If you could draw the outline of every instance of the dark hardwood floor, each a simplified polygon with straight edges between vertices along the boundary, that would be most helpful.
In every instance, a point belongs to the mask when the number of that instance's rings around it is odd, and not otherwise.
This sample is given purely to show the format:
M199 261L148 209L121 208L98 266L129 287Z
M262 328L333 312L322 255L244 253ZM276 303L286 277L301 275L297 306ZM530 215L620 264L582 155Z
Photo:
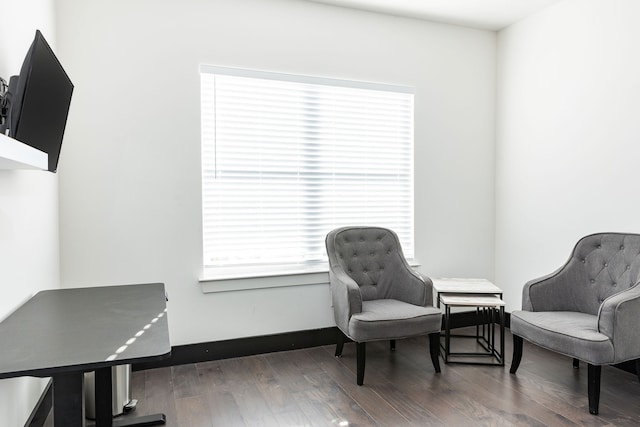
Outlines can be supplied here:
M356 386L355 344L346 344L341 358L334 358L334 345L133 372L132 395L139 403L132 415L165 412L168 427L208 426L518 426L640 426L640 383L635 375L610 367L603 367L599 416L590 415L587 406L587 365L574 371L571 359L525 343L523 360L516 376L508 373L511 356L511 336L507 332L506 343L507 362L505 367L448 364L441 363L442 373L435 374L429 357L427 337L398 340L396 352L390 352L388 342L368 343L364 386Z

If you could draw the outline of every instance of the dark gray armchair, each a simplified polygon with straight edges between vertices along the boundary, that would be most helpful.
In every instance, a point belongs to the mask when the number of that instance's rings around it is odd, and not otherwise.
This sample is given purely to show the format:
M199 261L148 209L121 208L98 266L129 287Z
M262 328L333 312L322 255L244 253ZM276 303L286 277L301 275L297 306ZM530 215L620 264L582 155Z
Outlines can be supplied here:
M635 360L636 371L640 379L640 335L638 331L640 323L640 234L601 233L587 236L578 241L571 256L564 266L552 274L526 283L523 290L522 311L512 311L510 325L514 343L513 358L510 373L516 373L522 357L523 339L550 350L572 357L574 367L578 368L580 359L588 364L588 396L590 413L597 414L599 403L601 366Z
M329 273L335 322L340 330L335 357L341 356L345 336L356 342L357 374L357 384L362 385L364 380L366 341L390 340L391 350L395 350L395 339L429 334L431 359L436 372L440 372L439 361L439 338L442 318L441 311L433 307L431 279L422 277L411 268L404 257L397 235L391 230L375 227L346 227L331 231L326 238L326 245L329 261Z

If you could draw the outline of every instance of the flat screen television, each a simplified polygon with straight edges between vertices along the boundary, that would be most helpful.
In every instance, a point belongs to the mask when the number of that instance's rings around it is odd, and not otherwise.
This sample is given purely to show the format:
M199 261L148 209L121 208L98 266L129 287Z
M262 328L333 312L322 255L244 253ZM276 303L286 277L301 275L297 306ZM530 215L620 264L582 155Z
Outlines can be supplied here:
M51 48L40 31L36 30L35 38L27 53L16 82L11 82L9 89L11 96L11 105L9 106L7 122L9 131L8 135L13 138L48 154L48 170L56 173L65 128L74 86Z

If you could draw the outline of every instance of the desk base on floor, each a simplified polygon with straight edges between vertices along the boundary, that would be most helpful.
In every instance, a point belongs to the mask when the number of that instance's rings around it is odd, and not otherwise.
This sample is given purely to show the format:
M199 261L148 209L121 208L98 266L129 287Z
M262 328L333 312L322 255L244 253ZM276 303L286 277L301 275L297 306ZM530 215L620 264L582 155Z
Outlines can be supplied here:
M163 425L167 422L164 414L156 414L144 416L118 419L113 419L112 412L112 372L110 367L95 370L96 392L96 414L95 427L145 427L159 425Z

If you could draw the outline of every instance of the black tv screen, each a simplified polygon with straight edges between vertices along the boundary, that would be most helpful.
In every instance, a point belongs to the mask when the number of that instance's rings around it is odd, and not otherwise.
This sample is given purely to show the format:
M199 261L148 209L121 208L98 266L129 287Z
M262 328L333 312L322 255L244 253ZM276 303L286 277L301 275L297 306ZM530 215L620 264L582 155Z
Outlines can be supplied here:
M73 89L74 86L41 32L37 30L32 44L26 56L20 71L18 82L12 96L12 101L9 114L9 136L48 154L48 171L56 172Z

